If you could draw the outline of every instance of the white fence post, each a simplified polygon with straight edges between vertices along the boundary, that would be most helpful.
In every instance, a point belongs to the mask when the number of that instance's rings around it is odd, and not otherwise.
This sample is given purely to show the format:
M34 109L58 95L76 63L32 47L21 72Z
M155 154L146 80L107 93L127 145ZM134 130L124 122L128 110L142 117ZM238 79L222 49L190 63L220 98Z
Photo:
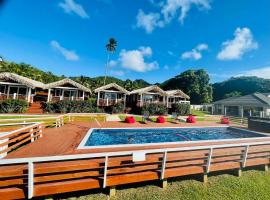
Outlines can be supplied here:
M106 188L107 176L108 161L108 157L107 154L105 158L104 173L103 184L103 188Z
M31 141L32 142L34 142L35 138L34 137L34 129L32 127L30 130L31 135L30 133Z
M7 139L1 139L0 141L0 145L9 141L9 138L5 138ZM8 148L8 144L4 146L2 146L0 147L0 151L3 151L7 149ZM5 152L0 154L0 159L5 157L5 155L6 157L8 152Z
M165 151L163 155L162 169L161 172L161 180L165 179L164 178L166 167L167 155L167 151Z
M33 162L28 162L28 199L31 199L33 197L34 193L34 166Z
M210 148L208 156L206 169L206 173L209 173L210 171L211 161L213 152L213 148Z

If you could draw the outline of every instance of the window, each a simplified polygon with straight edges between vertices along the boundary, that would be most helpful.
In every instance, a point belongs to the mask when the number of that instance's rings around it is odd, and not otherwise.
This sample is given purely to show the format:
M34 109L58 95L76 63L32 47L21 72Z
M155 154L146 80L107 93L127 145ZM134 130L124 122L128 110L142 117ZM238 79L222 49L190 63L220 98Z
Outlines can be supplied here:
M56 89L55 92L55 96L58 96L56 97L62 96L62 90L60 89Z
M18 91L18 87L15 87L11 86L10 89L9 94L13 94L16 93L17 95Z
M112 99L113 100L117 99L117 93L107 93L106 91L105 95L105 99Z
M6 86L4 85L0 85L0 93L5 94Z
M145 94L144 96L143 94L143 100L146 101L153 101L154 97L153 95L149 95Z
M68 90L64 90L64 97L70 97L70 91Z
M19 90L18 94L22 95L26 95L27 90L28 89L24 87L20 87Z

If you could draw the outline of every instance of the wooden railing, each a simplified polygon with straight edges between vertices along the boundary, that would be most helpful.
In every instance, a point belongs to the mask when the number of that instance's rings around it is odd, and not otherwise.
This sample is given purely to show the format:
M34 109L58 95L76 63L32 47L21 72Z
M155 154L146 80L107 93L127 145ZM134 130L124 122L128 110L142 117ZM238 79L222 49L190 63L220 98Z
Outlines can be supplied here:
M125 100L121 99L99 99L98 102L98 106L110 106L114 105L118 103L121 103Z
M29 125L29 124L22 128L12 131L5 133L0 133L0 158L1 158L5 157L8 153L9 152L20 147L21 146L29 142L33 142L40 137L42 137L42 123L36 123ZM16 124L14 125L18 125L20 124Z
M0 94L0 100L13 99L18 99L27 100L27 96L26 95L16 94L17 95L12 94L6 95L8 94ZM30 97L30 102L34 101L33 100L33 96Z
M113 188L118 185L139 182L155 180L165 181L169 178L195 174L201 174L205 183L207 180L207 175L212 172L233 169L240 175L243 168L253 166L264 165L268 170L270 146L270 142L255 142L248 143L187 147L177 148L157 149L136 151L114 152L109 153L83 154L43 157L8 159L0 159L0 194L1 198L29 198L61 193L98 188Z
M63 100L74 100L75 101L84 100L84 98L82 97L72 97L74 98L70 97L64 97L52 96L50 99L50 101L55 102Z

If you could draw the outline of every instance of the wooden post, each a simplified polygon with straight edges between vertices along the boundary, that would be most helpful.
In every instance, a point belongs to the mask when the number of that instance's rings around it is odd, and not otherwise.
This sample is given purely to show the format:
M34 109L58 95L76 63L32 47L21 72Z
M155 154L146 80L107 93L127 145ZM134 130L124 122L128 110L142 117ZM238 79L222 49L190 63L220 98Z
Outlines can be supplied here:
M140 97L140 107L144 106L143 105L143 96L141 92Z
M264 166L265 172L268 172L269 171L269 167L268 164L265 164Z
M28 104L29 103L31 99L31 88L29 86L28 90L27 99Z
M163 179L162 181L161 179L161 185L162 189L166 189L168 185L167 179Z
M30 130L31 135L30 133L31 141L32 142L34 142L34 132L33 128L31 129Z
M109 188L109 197L114 197L116 194L116 188L117 187L113 186Z
M50 102L51 90L52 89L48 89L48 93L47 102Z
M84 101L85 97L85 91L83 91L83 95L82 98Z
M99 102L100 98L100 92L98 90L98 97L97 102L97 106L100 106Z
M7 94L7 100L9 97L10 89L10 85L8 85Z
M124 110L126 107L126 94L124 94Z
M236 174L236 176L241 177L242 175L242 169L237 169Z
M202 181L203 183L207 183L208 181L208 177L207 173L204 173L202 177Z

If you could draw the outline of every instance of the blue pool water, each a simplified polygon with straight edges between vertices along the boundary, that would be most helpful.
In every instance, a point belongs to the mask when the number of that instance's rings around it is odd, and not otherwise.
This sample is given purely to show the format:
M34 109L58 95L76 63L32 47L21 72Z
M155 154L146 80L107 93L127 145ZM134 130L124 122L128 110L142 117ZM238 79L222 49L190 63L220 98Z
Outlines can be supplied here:
M239 129L241 130L228 127L212 127L210 128L177 128L139 129L94 129L87 140L84 146L95 146L112 145L135 144L155 143L176 142L190 141L209 140L228 139L241 138L264 137L265 135L245 130Z

